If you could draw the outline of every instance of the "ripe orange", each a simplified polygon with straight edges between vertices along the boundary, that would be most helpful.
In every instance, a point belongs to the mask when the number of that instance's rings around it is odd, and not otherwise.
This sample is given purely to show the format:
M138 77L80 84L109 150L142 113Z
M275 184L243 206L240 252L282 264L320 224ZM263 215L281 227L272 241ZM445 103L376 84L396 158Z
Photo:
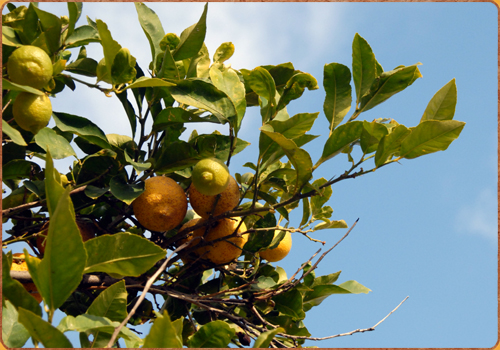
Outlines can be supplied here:
M181 186L172 179L164 176L157 176L145 180L145 191L137 198L133 201L132 206L136 217L140 224L149 230L162 232L172 229L179 225L183 220L187 211L187 198L184 191Z
M212 244L200 247L194 251L195 254L217 265L227 264L239 257L242 253L242 248L248 239L248 234L242 234L244 235L231 237L226 240L220 240ZM209 242L231 235L238 229L238 233L241 234L247 230L245 224L241 223L241 218L228 218L215 222L206 235L207 226L202 227L194 231L187 237L187 241L192 241L195 246L199 244L203 241L200 239L193 240L196 237L203 237L204 241ZM183 225L182 229L207 221L201 218L197 218L190 221Z
M226 189L221 194L214 211L213 217L234 209L238 205L240 198L240 194L237 182L232 176L230 176L229 183ZM200 193L195 186L190 186L189 191L189 197L190 203L194 211L203 218L207 218L209 217L216 199L216 196L208 196Z
M287 256L291 249L292 243L291 232L286 232L284 238L282 239L277 247L273 249L269 249L259 252L260 256L270 262L276 262L281 260ZM274 238L281 231L275 230Z

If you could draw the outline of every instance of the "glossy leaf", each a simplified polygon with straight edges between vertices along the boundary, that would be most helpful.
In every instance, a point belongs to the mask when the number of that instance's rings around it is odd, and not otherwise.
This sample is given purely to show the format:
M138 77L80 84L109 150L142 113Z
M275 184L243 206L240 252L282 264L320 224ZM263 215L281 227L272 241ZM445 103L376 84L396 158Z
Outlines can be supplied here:
M262 333L261 333L254 343L253 348L268 348L271 342L278 333L285 333L285 329L279 327Z
M68 30L67 34L68 38L73 32L75 28L75 26L80 17L82 12L83 4L80 2L68 2L67 4L69 17Z
M233 103L237 114L237 118L233 119L232 123L237 132L239 129L246 109L245 88L238 75L233 69L229 68L221 71L214 66L209 70L212 83L217 87L217 88L225 93Z
M91 315L105 317L112 321L121 322L127 317L127 291L125 287L125 281L122 280L108 287L101 293L100 293L87 310L86 313Z
M419 63L411 66L398 68L392 71L382 73L372 84L369 91L360 99L359 112L365 112L383 102L395 94L402 91L412 84L417 79L422 77L422 76L418 68Z
M382 124L375 121L371 122L363 121L363 128L360 139L360 145L365 155L366 154L374 153L377 149L380 141L384 136L388 134L388 128Z
M177 46L173 54L175 61L178 61L193 57L199 52L203 45L205 39L206 31L206 19L208 7L208 3L204 6L204 10L201 17L197 23L184 30L181 34L180 38L180 42Z
M58 202L54 212L50 215L50 223L46 240L44 257L38 266L36 273L35 285L42 296L47 307L53 312L63 304L80 283L82 278L87 256L79 229L75 221L75 216L72 202L69 193L72 188L67 188L62 194ZM46 193L50 192L50 186L47 186ZM27 258L29 268L31 274L31 267Z
M96 77L96 71L98 62L93 59L89 58L80 58L73 62L66 65L65 70L69 72L86 76L91 77Z
M281 134L276 132L270 127L266 124L259 130L269 137L281 147L293 165L297 174L297 177L295 187L295 191L298 191L308 182L312 175L312 161L309 154L303 149L298 147L293 140L287 138Z
M251 89L259 96L264 98L267 101L274 101L276 93L276 87L275 82L272 76L269 71L262 67L257 67L251 71L241 70L245 80L245 84L248 84ZM274 105L274 110L276 107Z
M203 44L202 47L195 57L194 55L190 60L189 66L186 73L187 78L209 78L210 58L209 53L207 48L205 44Z
M27 178L29 178L33 172L38 172L41 170L39 165L35 162L29 161L22 159L14 159L5 164L2 168L2 179L5 180L10 180L8 179L17 180Z
M453 79L445 85L434 95L428 104L425 110L420 122L428 120L452 120L455 113L455 111L457 100L457 89L455 79Z
M96 23L97 28L103 49L106 71L107 69L107 74L110 78L112 75L112 70L113 64L115 57L122 47L112 37L107 25L101 20L97 20Z
M97 145L102 148L111 148L107 138L103 131L95 124L87 118L77 116L65 113L54 112L53 117L57 127L62 131L71 133L77 135L90 142Z
M2 44L4 45L16 47L20 46L22 44L17 37L14 29L10 27L6 26L2 26Z
M12 258L11 254L8 255L2 251L2 293L3 297L11 302L16 309L22 308L28 310L41 316L42 314L42 310L38 302L34 298L22 285L19 281L13 279L10 275L10 268L12 264Z
M144 348L183 348L182 332L182 328L178 329L171 320L166 310L162 315L158 314L150 330L148 335L144 338Z
M163 57L161 68L157 74L157 77L162 78L175 80L179 80L180 79L180 75L178 67L172 55L171 51L167 49L164 53L162 57Z
M64 333L69 331L86 332L94 332L98 331L111 334L114 332L115 328L119 326L119 322L114 322L105 317L102 317L88 314L84 314L76 317L71 316L67 316L62 319L57 327L58 330ZM142 341L138 336L127 327L123 327L118 335L127 341L135 342L137 345L141 345Z
M324 66L324 77L323 84L326 94L323 107L324 112L330 124L330 135L341 122L350 109L352 100L352 91L350 83L351 79L351 73L348 67L337 63L331 63Z
M392 156L399 153L401 146L402 141L411 133L410 129L403 125L398 125L391 130L391 133L385 136L380 140L375 156L375 164L378 168L382 165Z
M177 124L190 123L205 122L216 123L220 123L218 119L212 116L202 117L198 116L198 115L179 107L167 107L160 112L156 117L153 124L153 131L159 131L163 130L170 125Z
M149 162L136 162L130 157L126 151L124 151L124 154L126 162L132 166L136 171L139 174L148 169L151 168L152 164Z
M275 309L279 311L280 315L288 316L297 321L305 318L305 313L303 309L303 302L301 293L296 289L292 289L292 290L278 295L272 298L275 303Z
M203 325L198 330L188 341L188 346L191 348L224 348L228 346L230 341L235 336L235 331L225 322L220 320L216 320Z
M34 9L40 21L43 33L38 38L33 44L38 41L39 43L43 42L45 43L44 48L50 56L58 51L60 47L61 28L62 26L61 19L57 16L49 12L41 10L41 9L35 6ZM43 39L39 41L38 39Z
M315 166L316 168L320 164L339 154L343 149L359 139L361 135L363 128L363 122L358 121L354 121L341 125L335 129L326 142L324 147L322 156Z
M4 78L2 80L2 89L14 90L15 91L27 92L33 94L40 95L45 94L41 91L32 87L18 84L14 83Z
M357 294L361 293L368 294L371 290L367 288L355 281L348 281L339 285L327 284L318 284L313 286L313 291L305 293L303 299L304 305L304 309L307 313L312 307L320 305L327 297L333 294Z
M307 87L308 90L314 90L318 89L317 81L310 73L300 73L294 74L286 84L284 89L279 100L276 110L281 110L293 100L300 98Z
M53 159L63 159L70 156L77 156L67 139L60 135L59 135L53 130L47 127L45 127L38 132L35 136L35 143L47 152L50 149Z
M361 99L370 89L373 82L378 76L376 59L368 42L357 33L356 32L352 46L352 63L353 77L356 93L356 107L357 107Z
M237 114L233 103L226 93L218 89L212 84L206 81L197 79L188 79L179 82L176 86L169 87L169 90L173 98L178 102L205 110L211 113L218 118L221 123L225 123L235 118Z
M151 50L152 60L154 62L156 58L162 51L160 48L160 43L163 38L165 34L164 30L157 14L143 3L134 3L138 16L140 24L149 42Z
M109 235L103 235L85 242L85 248L89 255L85 269L85 273L98 272L104 272L113 276L130 276L137 277L149 270L156 262L165 257L166 253L163 249L146 239L137 235L125 232Z
M2 309L2 337L3 343L9 348L20 348L24 346L27 341L30 337L30 334L27 330L18 320L18 312L14 306L10 301L6 300Z
M111 76L114 84L121 84L128 83L132 82L135 78L137 74L135 67L136 63L136 59L130 53L129 49L125 48L121 48L116 54L113 60L113 64L111 70Z
M128 184L126 178L121 174L115 176L111 179L109 184L111 193L117 198L122 201L129 205L139 196L144 192L144 183L134 184Z
M446 150L448 147L460 134L466 123L460 121L450 120L438 121L440 120L428 120L421 123L412 130L411 134L402 141L401 145L400 156L408 159L412 159L430 153Z
M125 88L129 89L134 88L155 87L168 87L175 86L176 84L172 82L167 81L157 78L151 78L143 76L139 78Z
M45 348L72 348L73 346L66 336L59 330L46 321L45 321L39 316L27 310L20 308L19 311L19 322L23 324L35 341L42 343Z
M75 29L65 40L66 48L79 47L83 45L86 45L93 42L100 42L99 34L97 30L91 26L87 25L83 25Z
M220 45L217 49L214 55L213 60L214 63L222 63L229 59L234 54L235 48L233 43L229 42L225 42Z

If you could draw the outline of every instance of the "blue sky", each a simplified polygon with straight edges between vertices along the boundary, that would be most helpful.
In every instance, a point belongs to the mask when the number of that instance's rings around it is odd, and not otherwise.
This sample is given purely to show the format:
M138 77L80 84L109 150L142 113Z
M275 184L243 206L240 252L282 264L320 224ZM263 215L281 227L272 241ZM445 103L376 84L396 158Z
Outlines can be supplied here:
M298 69L314 75L322 87L323 65L334 61L351 67L351 44L356 32L366 39L386 72L399 65L409 65L419 62L423 77L406 90L359 117L370 121L379 117L392 118L407 126L417 125L432 95L454 77L459 91L455 119L467 123L460 137L445 151L385 167L374 173L335 184L329 205L334 209L333 219L343 219L350 225L359 217L359 222L350 235L321 262L316 273L321 275L342 270L339 282L354 279L371 289L370 294L332 296L306 314L305 324L314 337L322 337L373 326L409 295L408 300L373 332L305 344L323 347L492 347L497 341L497 75L498 9L493 3L209 3L206 44L212 56L220 43L232 41L237 51L229 61L235 69L290 62ZM119 101L79 85L76 92L65 91L52 101L54 110L84 116L94 121L107 133L130 134L127 120ZM140 27L133 3L84 3L82 25L85 16L106 21L115 40L129 49L144 69L151 61L149 45ZM203 10L203 3L147 3L159 16L166 32L179 33L197 21ZM323 114L324 91L306 91L303 97L289 105L288 113L321 112L310 134L323 135L306 147L316 162L328 135L327 121ZM241 165L257 157L259 110L248 109L241 137L253 144L231 161L231 173L248 171ZM291 274L321 246L295 235L292 251L279 265ZM314 176L328 178L340 173L349 166L346 158L338 156L318 169ZM324 250L336 243L346 230L328 230L315 234L316 238L327 241ZM61 15L68 13L65 4L41 3L40 7ZM87 46L89 56L99 60L104 56L98 43ZM63 160L56 163L61 171L66 171L69 161ZM214 128L198 128L198 133L211 132Z

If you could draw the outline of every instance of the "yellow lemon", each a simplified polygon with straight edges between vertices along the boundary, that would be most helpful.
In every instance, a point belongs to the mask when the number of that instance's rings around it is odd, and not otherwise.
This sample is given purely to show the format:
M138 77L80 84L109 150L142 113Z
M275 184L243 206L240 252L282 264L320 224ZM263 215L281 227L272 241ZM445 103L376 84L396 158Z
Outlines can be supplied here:
M239 257L242 253L242 248L248 239L248 234L242 234L244 235L232 237L225 240L221 240L199 248L194 251L195 254L217 265L226 264ZM193 240L193 244L197 245L204 240L206 242L211 242L224 237L231 235L237 230L240 235L247 230L245 224L241 223L241 218L227 218L216 222L209 226L202 227L193 231L186 239L189 241ZM180 230L207 221L201 218L197 218L190 221L183 226ZM203 237L203 239L198 239L194 240L195 237ZM206 234L207 227L209 228Z
M225 190L221 194L214 211L213 217L234 209L238 205L240 198L240 192L236 180L230 175L229 183ZM213 208L217 196L211 196L205 195L199 192L196 187L190 185L189 192L189 197L190 203L194 211L203 218L208 218Z
M53 68L51 60L47 53L41 48L35 46L25 45L15 50L10 56L7 62L7 68L9 79L13 82L18 84L30 86L39 89L41 89L51 80L53 72Z
M153 231L166 231L174 228L182 222L187 212L187 199L183 189L173 179L163 176L157 176L145 180L145 191L137 198L133 201L132 206L137 220L146 228Z
M38 133L43 128L48 124L52 115L52 106L49 98L45 95L37 95L24 92L21 92L16 98L14 102L12 111L16 122L21 128L34 134Z
M34 283L30 282L26 282L28 283L23 283L23 287L40 303L43 299L41 295L39 293ZM13 259L11 267L12 272L13 271L28 271L27 263L23 260ZM13 256L14 257L24 258L24 253L14 253Z
M292 243L291 232L286 232L284 238L282 239L277 247L273 249L269 249L259 252L260 256L270 262L276 262L281 260L287 256L291 249ZM274 237L281 231L277 230L276 229Z
M227 166L221 161L215 158L208 158L200 161L194 166L192 173L192 185L202 194L210 196L214 196L223 192L229 184L230 175Z

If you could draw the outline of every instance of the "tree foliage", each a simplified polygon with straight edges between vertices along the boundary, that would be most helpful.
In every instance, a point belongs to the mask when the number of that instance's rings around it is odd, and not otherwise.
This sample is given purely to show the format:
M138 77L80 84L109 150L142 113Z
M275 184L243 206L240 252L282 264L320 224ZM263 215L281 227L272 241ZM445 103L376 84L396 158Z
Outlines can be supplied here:
M277 228L310 238L312 246L319 241L312 236L319 230L349 227L343 219L333 217L333 209L327 205L334 184L375 171L390 164L444 150L460 135L465 123L453 120L457 98L455 80L450 81L432 97L418 124L408 127L392 119L359 120L361 115L407 88L421 76L418 63L384 71L366 40L356 33L352 44L352 68L340 63L324 64L323 88L326 94L322 112L289 115L286 108L307 91L320 89L316 78L295 68L291 62L238 70L226 63L235 51L233 43L222 43L211 57L204 42L207 28L208 3L197 22L179 34L165 32L158 16L144 3L135 4L139 22L151 49L150 67L139 67L131 50L116 41L105 22L89 19L81 26L82 3L68 3L68 15L60 18L39 8L36 3L18 7L7 3L10 12L3 16L3 64L17 47L30 44L44 49L53 61L54 75L43 91L9 82L7 71L3 70L3 182L8 188L3 199L3 222L13 224L3 241L3 340L7 346L22 347L28 339L47 347L103 347L119 341L127 347L226 347L230 345L262 347L297 347L312 336L304 321L308 311L333 294L367 293L371 290L354 280L337 283L341 271L318 277L314 272L322 258L305 261L293 275L259 258L258 251L277 246L285 233L273 237ZM190 252L182 240L197 227L180 230L181 225L167 232L148 232L135 218L130 204L144 191L144 180L155 175L167 175L188 190L192 168L200 159L215 157L230 166L232 158L249 146L240 127L248 109L259 109L261 122L255 160L246 162L248 173L234 174L240 188L241 199L238 208L209 219L205 225L224 218L243 217L249 238L240 260L218 267L202 259L180 259ZM124 111L115 117L129 122L130 135L107 134L83 115L53 111L54 128L46 127L35 135L21 129L12 119L12 104L20 91L55 96L65 89L75 90L78 83L119 99ZM29 274L42 296L47 318L42 317L41 308L7 271L13 259L8 244L25 241ZM308 133L319 117L328 120L328 138L318 155L310 155L303 147L318 137ZM331 179L313 177L316 169L336 157L347 157L352 166ZM214 123L222 126L226 133L199 134L195 131L184 141L185 123ZM76 219L84 218L95 226L96 237L83 243ZM69 172L62 174L54 166L53 159L60 159L75 157ZM36 249L36 241L50 220L44 255ZM150 332L142 338L132 331L135 325L151 322ZM102 45L103 57L87 57L87 45ZM71 344L65 334L68 330L80 333L80 344ZM53 324L53 315L58 308L67 314L58 325ZM292 215L302 217L297 228L288 225ZM35 156L45 162L44 168L32 160ZM189 211L184 223L193 216Z

